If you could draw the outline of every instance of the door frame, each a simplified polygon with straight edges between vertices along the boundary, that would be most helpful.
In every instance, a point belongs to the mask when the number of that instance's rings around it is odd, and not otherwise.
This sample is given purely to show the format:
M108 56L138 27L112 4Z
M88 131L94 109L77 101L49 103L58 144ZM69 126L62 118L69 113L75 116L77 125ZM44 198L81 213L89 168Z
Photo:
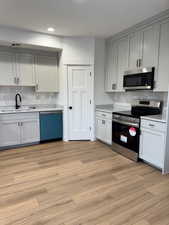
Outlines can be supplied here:
M89 123L91 128L90 137L89 141L95 141L95 121L95 111L94 94L94 66L92 65L85 65L83 64L79 65L72 64L74 65L68 64L70 65L64 65L63 71L65 75L65 100L64 117L64 141L68 141L70 140L69 133L69 108L68 110L69 104L69 98L68 75L69 75L68 72L69 67L81 67L79 66L88 67L91 71L91 79L90 96L91 101L90 114L90 119Z

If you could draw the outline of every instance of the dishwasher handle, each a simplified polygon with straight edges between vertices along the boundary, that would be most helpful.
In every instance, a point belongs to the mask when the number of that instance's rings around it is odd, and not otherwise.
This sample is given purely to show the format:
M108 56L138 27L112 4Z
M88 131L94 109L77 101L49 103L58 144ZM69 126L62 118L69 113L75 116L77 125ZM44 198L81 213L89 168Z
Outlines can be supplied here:
M40 115L48 115L55 114L62 113L62 111L43 111L45 112L40 112Z

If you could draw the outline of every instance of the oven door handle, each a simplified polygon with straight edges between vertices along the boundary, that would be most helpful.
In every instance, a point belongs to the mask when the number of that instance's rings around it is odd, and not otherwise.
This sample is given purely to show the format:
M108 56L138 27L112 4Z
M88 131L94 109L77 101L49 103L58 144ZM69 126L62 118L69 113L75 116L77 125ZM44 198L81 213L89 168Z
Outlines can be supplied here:
M113 119L112 121L117 123L125 125L134 127L139 128L139 124L135 123L133 123L122 121L118 121L120 120Z

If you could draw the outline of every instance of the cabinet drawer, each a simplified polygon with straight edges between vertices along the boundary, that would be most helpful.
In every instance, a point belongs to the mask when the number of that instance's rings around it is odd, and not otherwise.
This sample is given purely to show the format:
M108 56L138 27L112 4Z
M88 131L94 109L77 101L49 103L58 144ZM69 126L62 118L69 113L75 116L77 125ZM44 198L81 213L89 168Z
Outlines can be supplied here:
M166 131L166 124L161 122L157 122L149 120L141 120L141 128L145 128L150 129L155 131L159 131L164 132Z
M38 120L39 118L39 114L38 112L22 113L17 112L17 113L6 114L0 115L0 121L14 121L29 120Z
M109 113L101 111L96 111L96 117L100 117L100 118L112 120L112 113Z

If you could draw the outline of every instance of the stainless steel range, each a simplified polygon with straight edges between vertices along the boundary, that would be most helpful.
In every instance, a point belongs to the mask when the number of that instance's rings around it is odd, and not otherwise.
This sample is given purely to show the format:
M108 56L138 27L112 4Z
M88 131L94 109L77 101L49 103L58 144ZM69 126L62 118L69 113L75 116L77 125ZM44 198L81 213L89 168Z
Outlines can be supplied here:
M131 111L127 111L115 112L113 113L112 126L112 149L117 152L135 161L138 161L139 153L140 128L140 118L141 116L152 115L161 114L162 110L162 102L158 101L152 101L136 100L134 104L132 106Z

